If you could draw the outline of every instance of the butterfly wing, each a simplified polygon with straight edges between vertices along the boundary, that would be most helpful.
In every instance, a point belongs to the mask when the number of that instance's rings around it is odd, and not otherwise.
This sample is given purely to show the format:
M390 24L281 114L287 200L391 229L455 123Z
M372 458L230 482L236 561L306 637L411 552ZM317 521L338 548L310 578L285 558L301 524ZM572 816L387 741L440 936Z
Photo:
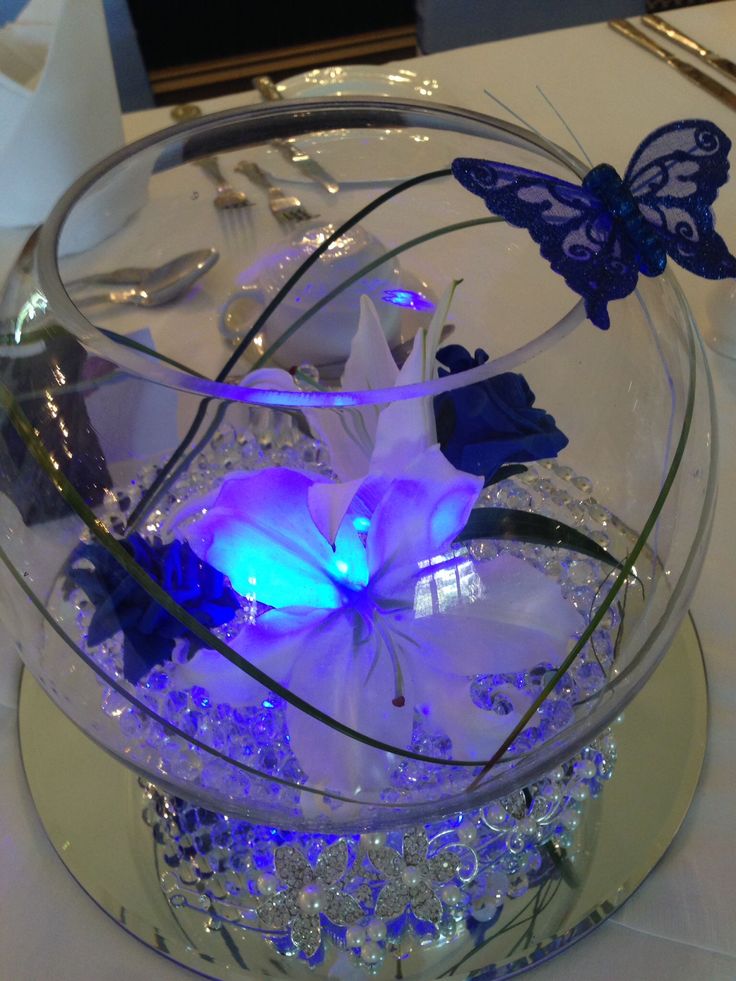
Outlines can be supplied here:
M714 218L711 208L720 188L727 180L729 168L728 155L732 141L709 120L683 120L664 126L650 134L636 150L623 180L635 199L643 216L658 232L668 253L674 261L695 274L714 279L736 276L736 258L730 254L723 240L714 230Z
M610 300L624 297L634 290L638 276L633 247L619 231L599 200L580 186L526 169L478 159L458 158L452 164L453 175L468 190L482 198L491 212L500 216L513 225L527 230L554 271L563 276L567 284L584 299L587 315L596 326L605 329L610 325L606 306Z

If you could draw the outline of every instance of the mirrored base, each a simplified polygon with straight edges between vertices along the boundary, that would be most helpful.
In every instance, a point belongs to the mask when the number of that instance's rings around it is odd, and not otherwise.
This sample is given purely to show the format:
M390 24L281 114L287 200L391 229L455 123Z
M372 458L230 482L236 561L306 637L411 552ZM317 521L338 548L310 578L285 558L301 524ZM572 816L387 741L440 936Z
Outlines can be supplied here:
M163 885L170 876L154 837L157 830L143 819L152 799L133 773L94 744L57 709L27 672L22 683L19 722L22 754L30 789L47 835L70 872L95 902L135 937L184 966L210 978L261 981L268 978L367 978L427 981L447 977L464 981L508 977L526 970L567 948L615 911L640 884L670 844L687 811L695 791L705 751L708 689L695 627L688 618L682 626L664 661L612 730L618 753L614 776L598 799L586 801L579 826L564 854L555 854L522 894L505 900L486 917L468 915L462 906L451 929L432 933L406 929L395 943L389 935L375 947L382 954L369 964L358 947L348 952L336 944L326 945L324 961L310 965L303 958L281 954L246 920L214 916L205 903L174 904Z

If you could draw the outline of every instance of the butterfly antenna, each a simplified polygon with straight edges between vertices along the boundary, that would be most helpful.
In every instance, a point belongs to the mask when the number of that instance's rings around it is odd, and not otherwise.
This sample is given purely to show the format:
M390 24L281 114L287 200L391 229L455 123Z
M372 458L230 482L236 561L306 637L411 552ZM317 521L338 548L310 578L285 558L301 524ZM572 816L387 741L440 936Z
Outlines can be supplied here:
M507 105L499 98L487 89L484 89L484 93L494 101L510 115L518 121L525 127L541 137L542 135L539 131L525 120L517 113Z
M552 110L563 125L571 137L592 169L593 163L583 146L567 122L539 85L536 85L537 90Z

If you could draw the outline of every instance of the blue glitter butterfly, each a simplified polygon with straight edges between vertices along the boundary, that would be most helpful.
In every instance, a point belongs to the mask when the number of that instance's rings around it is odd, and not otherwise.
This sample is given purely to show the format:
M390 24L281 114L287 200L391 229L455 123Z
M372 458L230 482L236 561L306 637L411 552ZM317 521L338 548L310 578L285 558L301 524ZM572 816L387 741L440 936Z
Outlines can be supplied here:
M657 276L664 271L668 255L681 266L697 275L714 279L736 276L736 260L714 229L714 219L710 207L728 176L730 140L717 126L707 120L687 120L669 124L648 135L635 152L622 181L612 166L603 163L589 171L580 186L534 171L479 159L459 158L452 163L452 174L465 188L483 198L489 210L515 226L527 229L554 271L563 276L567 284L583 298L589 320L602 329L609 328L608 302L629 295L636 286L638 275Z

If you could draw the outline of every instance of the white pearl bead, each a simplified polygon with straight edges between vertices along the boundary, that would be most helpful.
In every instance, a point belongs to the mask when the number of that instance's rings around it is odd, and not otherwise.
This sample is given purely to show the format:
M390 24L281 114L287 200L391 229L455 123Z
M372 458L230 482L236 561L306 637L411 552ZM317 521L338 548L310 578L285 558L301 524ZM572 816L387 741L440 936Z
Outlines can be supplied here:
M480 922L486 922L492 919L496 914L497 904L487 897L483 897L472 904L471 908L471 912L474 918Z
M298 897L298 904L300 908L304 913L311 914L318 913L322 908L324 901L324 887L319 883L307 883L300 891Z
M450 884L443 887L440 894L441 899L447 906L456 906L463 902L463 893L457 886Z
M350 925L346 931L346 943L349 948L360 948L366 939L366 934L362 927L354 925Z
M460 841L467 845L471 845L478 839L477 830L473 822L467 820L463 820L457 829L457 834Z
M569 794L575 801L581 802L587 799L590 795L590 789L584 784L573 785L569 789Z
M537 822L531 817L520 819L517 825L517 828L520 833L525 836L532 836L536 834L537 830Z
M579 827L580 823L580 818L576 811L572 810L566 810L560 816L560 820L568 830L573 831Z
M409 889L416 888L421 881L422 876L420 871L417 867L411 866L407 866L402 872L401 878L404 885Z
M597 774L597 768L593 761L588 759L577 761L574 767L574 771L576 776L582 779L592 780Z
M378 964L382 958L382 949L378 944L368 940L362 947L360 956L362 961L367 964Z
M278 880L275 875L268 873L261 873L258 877L256 881L257 888L260 894L266 896L274 894L277 890L278 886Z
M383 941L386 937L386 925L384 921L378 917L373 917L368 923L366 927L366 932L369 939L373 941Z
M495 830L503 825L508 817L505 809L501 804L494 803L489 806L486 811L486 819L490 827Z
M386 834L383 832L371 832L369 833L365 833L360 836L360 844L366 849L385 846L386 838Z

